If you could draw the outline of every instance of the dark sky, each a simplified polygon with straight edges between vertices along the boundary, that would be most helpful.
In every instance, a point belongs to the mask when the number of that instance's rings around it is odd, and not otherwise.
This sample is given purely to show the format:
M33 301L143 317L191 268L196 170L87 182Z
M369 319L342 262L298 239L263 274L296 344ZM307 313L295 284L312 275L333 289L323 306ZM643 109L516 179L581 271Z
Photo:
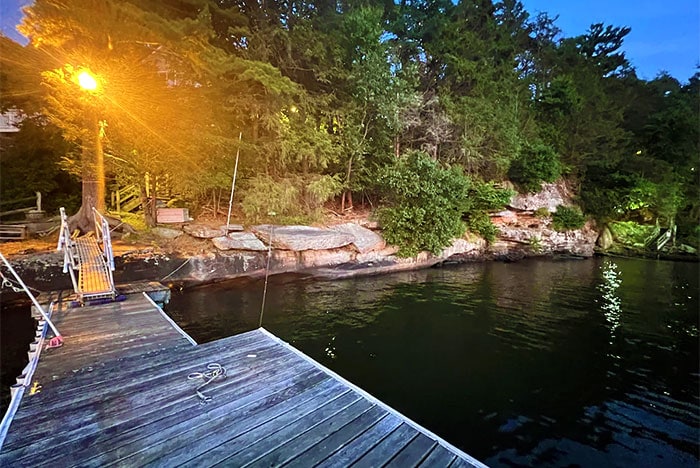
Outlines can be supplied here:
M700 0L521 0L525 6L533 15L538 11L546 11L552 16L559 15L558 26L562 29L565 36L574 36L585 33L592 23L601 22L615 26L630 26L632 30L625 40L624 51L641 78L651 79L663 70L682 81L687 81L695 72L700 61ZM15 26L21 19L21 8L32 0L0 0L0 29L3 34L23 43L25 39L15 31Z

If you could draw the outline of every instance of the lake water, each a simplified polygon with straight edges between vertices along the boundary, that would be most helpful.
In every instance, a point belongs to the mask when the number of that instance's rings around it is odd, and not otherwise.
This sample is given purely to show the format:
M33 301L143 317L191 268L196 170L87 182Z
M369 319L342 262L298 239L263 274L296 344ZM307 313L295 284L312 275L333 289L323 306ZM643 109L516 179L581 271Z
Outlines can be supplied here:
M623 259L596 258L573 261L528 260L516 263L483 263L340 281L320 281L291 276L270 277L262 326L468 453L493 466L603 466L698 467L700 443L699 264ZM166 310L199 342L206 342L258 327L261 309L263 281L238 281L175 292ZM10 385L26 363L26 351L35 329L27 304L2 304L0 327L1 412L7 406Z
M698 264L640 260L597 258L571 261L531 260L514 263L483 263L340 281L319 281L290 276L270 278L262 325L325 365L475 457L492 466L699 466L700 417ZM240 281L176 292L166 310L200 343L258 327L263 281Z

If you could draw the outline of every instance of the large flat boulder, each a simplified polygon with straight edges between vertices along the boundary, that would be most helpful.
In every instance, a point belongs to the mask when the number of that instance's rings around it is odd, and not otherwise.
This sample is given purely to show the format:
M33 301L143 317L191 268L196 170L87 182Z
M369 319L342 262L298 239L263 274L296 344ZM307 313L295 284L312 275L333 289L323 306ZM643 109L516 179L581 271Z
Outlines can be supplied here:
M193 237L205 239L210 239L222 236L225 234L225 230L218 228L213 228L209 226L201 224L188 224L183 227L183 230L188 234Z
M386 245L384 239L379 235L371 230L354 223L346 223L340 225L332 226L331 230L350 235L354 237L353 244L359 253L366 253L372 251L383 249Z
M253 233L247 232L234 232L229 234L226 236L216 237L212 239L212 241L215 247L220 250L236 250L259 251L266 251L268 248Z
M297 251L312 250L325 250L341 248L350 244L355 240L353 235L337 231L305 226L279 226L259 225L252 228L253 233L266 245L270 242L270 234L272 230L272 246L277 249Z
M155 227L151 229L151 233L163 238L170 239L174 239L178 237L184 233L179 230L161 227Z

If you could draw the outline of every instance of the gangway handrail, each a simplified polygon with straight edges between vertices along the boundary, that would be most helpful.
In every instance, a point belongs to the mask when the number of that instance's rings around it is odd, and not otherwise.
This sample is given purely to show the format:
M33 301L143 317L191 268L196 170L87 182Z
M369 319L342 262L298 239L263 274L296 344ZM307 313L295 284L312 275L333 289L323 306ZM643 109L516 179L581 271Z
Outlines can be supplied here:
M57 251L64 251L63 273L69 273L75 291L78 290L77 280L74 271L78 268L75 257L75 251L67 217L64 206L60 210L61 224L60 233L57 246Z
M111 241L110 229L109 224L104 216L101 215L97 209L93 207L93 213L95 225L95 232L97 237L102 239L102 249L105 260L111 271L115 270L113 251Z
M76 240L72 239L67 216L64 208L60 208L61 218L61 231L56 249L64 251L64 258L63 271L70 274L74 290L82 303L86 297L103 297L107 296L116 297L116 290L112 273L115 269L114 259L110 233L109 223L96 209L92 208L96 237L87 236ZM103 289L95 290L93 284L86 289L85 280L95 274L101 278ZM88 262L89 266L85 266L82 262ZM79 271L79 276L75 274Z

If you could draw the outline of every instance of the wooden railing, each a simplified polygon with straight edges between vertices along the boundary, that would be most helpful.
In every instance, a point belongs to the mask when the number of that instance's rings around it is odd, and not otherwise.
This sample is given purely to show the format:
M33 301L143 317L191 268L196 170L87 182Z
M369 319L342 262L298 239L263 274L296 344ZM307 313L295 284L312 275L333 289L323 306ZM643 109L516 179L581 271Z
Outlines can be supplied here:
M141 206L140 191L139 186L132 184L111 192L111 203L117 212L130 212L135 210Z
M5 205L10 205L10 206L29 201L35 200L35 206L30 207L18 208L10 210L0 212L0 217L7 216L15 214L26 213L36 210L37 211L41 211L42 200L40 192L35 192L35 196L11 200L0 200L0 206Z

